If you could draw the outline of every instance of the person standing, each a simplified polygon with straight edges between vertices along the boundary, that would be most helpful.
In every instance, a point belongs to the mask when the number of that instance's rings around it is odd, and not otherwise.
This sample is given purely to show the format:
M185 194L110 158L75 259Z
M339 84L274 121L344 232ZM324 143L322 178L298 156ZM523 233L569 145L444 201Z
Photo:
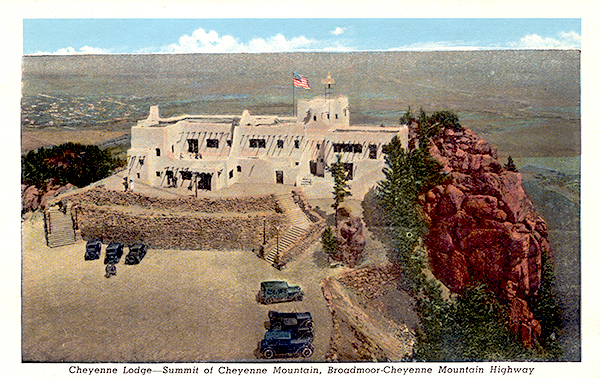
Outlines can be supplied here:
M116 266L114 263L111 263L107 264L105 269L106 271L105 277L108 278L109 278L112 276L117 274L116 271Z

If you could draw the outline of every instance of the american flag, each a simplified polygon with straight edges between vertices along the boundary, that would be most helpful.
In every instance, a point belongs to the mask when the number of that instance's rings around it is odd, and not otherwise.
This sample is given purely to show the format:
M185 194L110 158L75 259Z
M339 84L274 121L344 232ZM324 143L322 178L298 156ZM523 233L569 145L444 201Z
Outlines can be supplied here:
M293 75L293 80L294 86L299 87L301 87L306 89L310 89L310 86L308 82L308 78L299 74L298 72L294 72Z

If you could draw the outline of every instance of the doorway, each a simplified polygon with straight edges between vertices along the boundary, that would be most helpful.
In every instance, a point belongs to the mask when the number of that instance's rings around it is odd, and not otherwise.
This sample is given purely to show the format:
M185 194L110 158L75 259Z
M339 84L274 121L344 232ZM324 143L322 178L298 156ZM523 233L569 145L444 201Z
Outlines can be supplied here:
M210 173L199 173L198 178L198 189L205 190L211 190L212 174Z
M276 171L276 183L279 184L283 184L283 171Z

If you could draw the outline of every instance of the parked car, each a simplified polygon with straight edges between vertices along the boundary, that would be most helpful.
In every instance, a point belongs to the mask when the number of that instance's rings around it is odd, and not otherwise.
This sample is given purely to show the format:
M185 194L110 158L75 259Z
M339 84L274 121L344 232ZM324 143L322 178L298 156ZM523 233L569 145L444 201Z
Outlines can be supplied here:
M117 264L122 256L123 254L123 246L121 243L115 242L111 242L106 249L105 259L104 260L104 264L108 264L110 263Z
M314 338L313 329L313 320L310 312L286 312L268 311L269 322L266 325L268 330L282 330L291 332L293 338L307 338L312 340Z
M258 349L260 356L267 359L271 359L278 355L293 356L301 356L305 358L312 356L314 349L311 338L294 338L290 331L280 330L270 330L265 333L263 340L259 342Z
M260 303L265 304L269 304L278 302L299 301L303 300L304 293L298 285L291 286L285 281L263 281L256 297L256 300Z
M138 242L140 243L135 243L129 247L129 252L126 257L124 263L128 265L132 265L139 264L143 258L146 254L148 249L148 244L144 242Z
M90 239L86 244L86 249L84 257L85 260L92 260L99 259L101 252L102 242L98 239Z

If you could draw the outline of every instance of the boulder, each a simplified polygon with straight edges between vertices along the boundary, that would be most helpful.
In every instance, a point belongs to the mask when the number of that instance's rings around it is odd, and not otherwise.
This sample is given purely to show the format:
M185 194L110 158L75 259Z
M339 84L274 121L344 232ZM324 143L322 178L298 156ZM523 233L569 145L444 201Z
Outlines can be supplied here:
M362 220L358 217L352 215L345 209L340 209L338 212L338 219L336 236L338 244L338 249L334 259L338 260L350 267L355 267L362 257L366 241L363 232Z

